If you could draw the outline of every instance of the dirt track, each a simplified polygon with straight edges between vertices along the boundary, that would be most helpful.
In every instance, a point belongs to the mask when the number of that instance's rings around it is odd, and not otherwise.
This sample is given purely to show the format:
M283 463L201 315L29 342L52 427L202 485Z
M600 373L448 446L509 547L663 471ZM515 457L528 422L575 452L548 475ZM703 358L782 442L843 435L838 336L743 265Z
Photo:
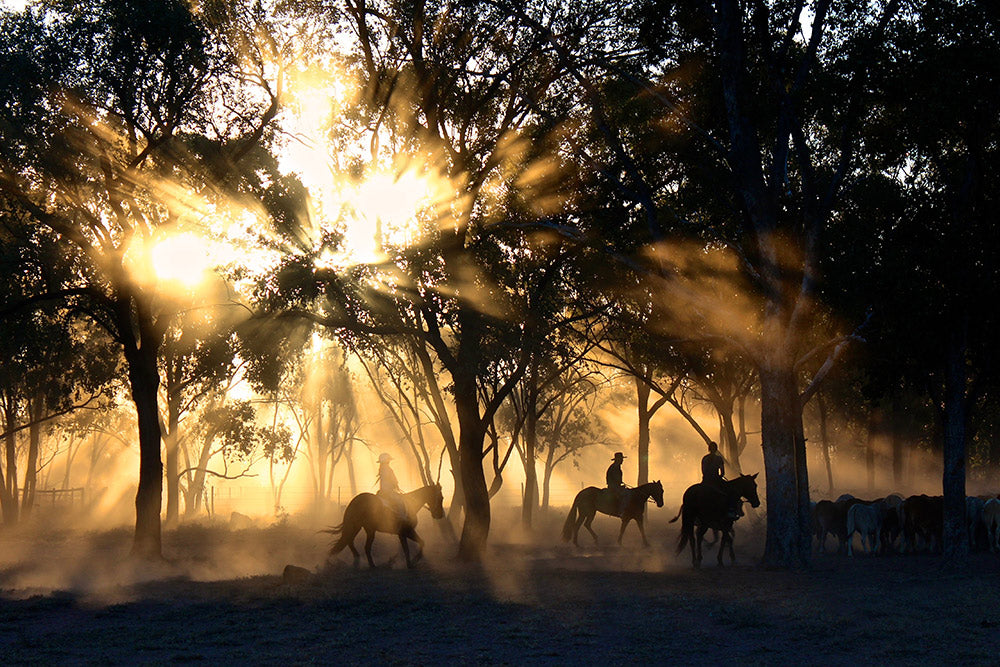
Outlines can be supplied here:
M738 566L719 570L711 552L702 571L692 570L689 557L675 558L670 548L676 529L651 530L652 548L576 549L549 541L539 546L495 545L483 567L458 566L451 558L448 544L431 543L426 559L414 572L401 569L356 570L345 562L306 583L284 584L280 575L285 562L312 567L321 561L326 540L312 530L283 526L237 531L207 527L184 528L165 535L165 550L185 556L159 568L137 568L120 558L129 543L125 530L78 536L64 532L42 539L25 535L0 535L0 662L176 662L199 661L363 663L572 663L649 661L712 665L730 659L742 664L945 663L997 664L1000 654L1000 556L977 553L961 573L941 570L939 558L930 555L848 558L818 555L810 572L767 572L751 564L760 535L744 534L737 541ZM399 549L385 537L379 539L377 560L384 561ZM604 521L598 531L610 538L613 526Z

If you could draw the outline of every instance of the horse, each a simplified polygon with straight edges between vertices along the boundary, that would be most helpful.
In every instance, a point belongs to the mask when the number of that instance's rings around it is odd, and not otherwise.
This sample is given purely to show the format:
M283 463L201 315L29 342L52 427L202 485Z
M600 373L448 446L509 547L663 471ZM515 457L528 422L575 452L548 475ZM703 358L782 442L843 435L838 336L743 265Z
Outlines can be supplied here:
M355 537L363 528L366 532L365 553L370 567L375 568L371 550L376 532L383 532L398 535L408 568L413 568L423 555L424 540L416 534L417 512L426 505L435 519L444 517L443 496L440 484L433 484L401 495L406 511L406 518L402 517L381 498L371 493L362 493L354 497L345 509L343 523L325 532L340 536L329 552L328 560L347 548L353 553L355 567L359 563L360 555L354 544ZM417 542L419 550L411 562L407 539Z
M590 526L598 511L604 514L621 518L621 526L617 541L621 545L624 532L629 522L634 520L638 526L644 546L649 546L644 530L644 516L647 500L652 498L658 507L663 507L663 487L659 480L623 490L625 497L623 510L619 510L620 505L618 495L610 490L592 486L581 490L575 498L562 530L562 538L565 543L572 539L574 545L579 546L577 538L581 524L590 532L596 545L599 538Z
M757 493L756 478L758 473L751 475L742 475L735 480L723 480L721 490L702 483L693 485L685 491L678 515L669 522L673 523L683 516L680 537L676 553L680 554L690 542L694 567L699 567L702 559L702 542L707 529L716 529L722 531L722 540L717 557L719 566L723 566L723 554L728 544L731 562L735 562L735 555L733 547L733 523L739 516L733 516L733 511L745 498L755 509L761 504ZM696 537L695 533L695 525L699 526Z

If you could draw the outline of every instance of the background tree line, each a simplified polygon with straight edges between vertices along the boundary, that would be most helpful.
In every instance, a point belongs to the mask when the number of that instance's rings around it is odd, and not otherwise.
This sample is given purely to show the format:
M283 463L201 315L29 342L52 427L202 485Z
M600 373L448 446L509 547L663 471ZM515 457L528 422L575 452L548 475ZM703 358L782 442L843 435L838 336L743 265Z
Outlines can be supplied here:
M946 553L962 556L966 466L998 465L994 320L997 115L991 104L998 68L997 9L985 2L624 1L563 4L484 1L203 2L97 0L39 2L1 16L0 180L4 274L3 327L4 518L31 504L43 425L57 424L66 439L84 409L129 396L140 451L134 553L158 556L164 478L167 520L197 508L207 475L224 474L208 462L308 457L316 495L329 497L333 469L360 443L359 370L377 395L425 482L446 465L456 484L451 516L461 518L460 555L477 558L489 537L492 498L511 459L525 470L523 521L529 525L555 465L585 445L609 441L594 406L627 390L638 422L638 482L648 477L649 423L661 409L676 411L704 440L717 439L735 469L751 438L747 420L760 425L767 497L766 563L789 567L809 560L809 452L853 431L891 442L893 482L899 484L904 452L921 447L941 456ZM308 174L287 162L293 117L322 97L337 99L313 124L328 149L325 171L343 184L415 173L431 185L403 231L374 214L374 255L348 254L356 212L310 186ZM195 288L173 285L147 271L149 247L190 231L238 248ZM237 404L231 386L252 385L254 400ZM715 412L713 424L698 420L700 406ZM810 410L819 433L805 437Z

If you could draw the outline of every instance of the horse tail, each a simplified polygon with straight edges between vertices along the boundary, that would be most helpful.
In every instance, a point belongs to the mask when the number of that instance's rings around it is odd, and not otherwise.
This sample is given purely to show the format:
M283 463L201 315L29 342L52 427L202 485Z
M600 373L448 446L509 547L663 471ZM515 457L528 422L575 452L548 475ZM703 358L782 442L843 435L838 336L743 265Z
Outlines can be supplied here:
M579 494L574 500L562 530L562 539L564 542L568 542L572 539L574 527L577 519L578 510Z
M348 546L349 541L343 533L345 524L342 523L338 525L325 530L318 531L318 532L330 534L338 538L331 547L329 554L329 556L333 556L339 553Z
M688 543L690 538L692 544L692 548L694 548L693 536L693 532L687 519L685 518L682 522L678 544L676 550L676 554L681 554ZM676 521L678 517L676 517L671 521ZM680 511L678 515L680 517Z
M316 531L320 533L325 533L333 535L338 535L342 533L344 528L344 523L339 524L339 525L332 527L328 529Z
M668 523L672 523L676 522L681 515L683 511L683 504L682 504L678 512L677 516L676 516L672 519L668 521Z

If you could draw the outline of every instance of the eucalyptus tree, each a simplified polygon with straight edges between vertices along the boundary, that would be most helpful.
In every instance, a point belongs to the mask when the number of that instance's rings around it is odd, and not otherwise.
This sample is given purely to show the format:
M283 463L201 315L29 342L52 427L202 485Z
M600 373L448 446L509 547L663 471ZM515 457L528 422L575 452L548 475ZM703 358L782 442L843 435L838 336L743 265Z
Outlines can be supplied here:
M410 167L443 190L420 220L418 239L398 244L383 234L380 261L338 267L322 262L324 247L289 258L265 291L265 301L278 294L280 285L299 284L284 302L274 297L270 305L337 330L410 337L447 376L458 426L456 480L463 490L465 518L459 549L462 557L477 558L486 542L490 524L489 495L483 468L484 439L494 414L526 370L528 340L543 336L552 323L534 317L532 297L558 274L545 266L533 282L506 282L505 271L549 245L531 223L541 218L566 222L571 183L563 177L553 124L533 111L563 76L545 39L524 29L526 24L488 2L348 2L342 6L338 17L354 37L354 57L347 69L360 82L357 103L345 116L354 119L371 157L360 156L351 166L357 172L371 164L384 165L396 175ZM552 19L581 38L603 12L589 5L554 8ZM489 391L483 379L499 370L506 376Z
M623 235L644 252L626 257L626 264L640 264L668 311L685 310L718 333L714 339L734 348L755 367L760 387L768 517L764 562L785 567L808 561L810 549L808 481L801 411L856 335L851 324L823 333L816 317L825 311L818 297L822 278L817 269L831 221L838 215L844 190L863 176L858 160L860 127L871 106L871 73L884 53L889 24L898 19L900 2L768 2L652 0L620 3L619 12L633 17L637 31L622 30L615 50L594 49L586 58L573 57L567 39L540 15L530 19L574 72L580 95L589 112L591 138L602 147L587 153L599 189L616 193L617 208L634 233ZM607 206L592 217L596 229L608 234ZM508 3L508 10L521 17L532 13L535 8ZM676 244L686 237L695 244Z
M238 5L196 5L178 1L93 0L31 4L24 12L3 14L0 54L4 74L0 82L0 188L38 224L52 232L66 254L83 266L61 295L120 345L138 418L140 462L133 555L156 558L161 554L160 512L162 491L161 436L158 405L158 363L164 336L178 306L149 271L149 248L170 233L212 214L213 182L232 175L250 147L258 145L279 109L281 53L265 26L263 8ZM190 150L184 134L206 137L201 151ZM258 28L251 38L247 28Z
M39 298L62 288L78 268L64 254L52 234L28 224L25 214L17 207L7 205L0 210L0 306L8 311L0 319L4 334L0 339L0 418L4 455L0 463L0 503L5 523L14 523L31 509L34 499L44 425L81 407L95 407L116 374L117 358L107 350L109 341L100 336L89 337L73 311L57 301ZM18 447L18 436L27 433L27 447ZM18 463L23 463L23 475L19 480Z
M929 1L914 6L892 36L899 56L878 72L877 89L882 91L881 111L866 128L866 140L877 149L875 166L892 184L897 199L892 208L901 214L879 226L882 238L871 244L878 253L879 266L868 269L879 281L877 311L881 336L878 347L891 364L889 374L924 392L937 413L943 458L943 484L945 511L944 550L949 556L963 556L969 545L962 532L968 445L982 421L975 416L989 394L996 391L998 375L995 342L996 310L985 305L995 302L999 262L995 214L1000 176L996 167L1000 124L989 92L998 88L1000 16L990 3Z

